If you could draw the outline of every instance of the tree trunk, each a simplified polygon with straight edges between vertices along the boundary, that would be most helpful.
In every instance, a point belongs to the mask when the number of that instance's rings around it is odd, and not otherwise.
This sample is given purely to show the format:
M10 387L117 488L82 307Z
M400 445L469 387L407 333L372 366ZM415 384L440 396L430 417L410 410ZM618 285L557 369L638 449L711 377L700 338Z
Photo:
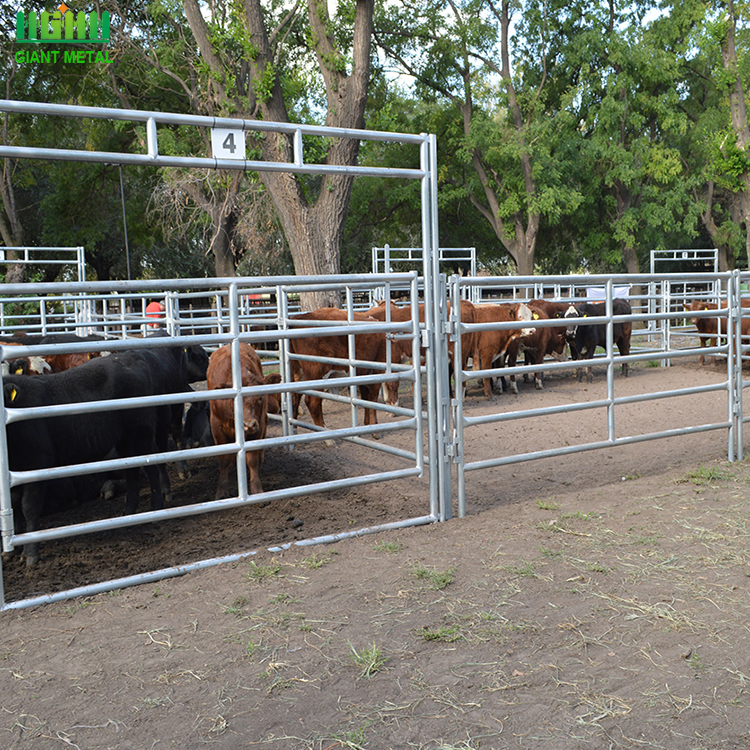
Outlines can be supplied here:
M232 250L231 231L231 227L234 223L233 218L233 214L216 216L216 214L222 214L221 207L214 211L213 220L215 231L211 241L209 252L213 253L215 265L215 274L218 278L235 276L235 267L234 258Z

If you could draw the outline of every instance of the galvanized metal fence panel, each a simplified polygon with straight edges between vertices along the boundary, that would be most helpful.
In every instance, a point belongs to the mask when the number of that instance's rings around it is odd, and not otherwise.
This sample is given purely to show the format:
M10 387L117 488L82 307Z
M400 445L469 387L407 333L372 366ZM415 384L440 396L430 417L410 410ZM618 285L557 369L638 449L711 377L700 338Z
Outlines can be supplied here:
M686 317L685 311L674 309L667 295L654 312L640 312L625 316L612 316L615 285L629 283L642 286L659 285L668 291L671 277L639 276L588 276L588 284L602 284L605 290L606 316L591 318L586 322L607 325L606 353L592 359L505 368L488 368L481 370L461 370L461 334L493 329L499 330L525 327L530 324L516 322L486 325L459 322L451 333L455 343L453 366L456 374L456 396L453 403L454 459L457 470L457 500L459 516L466 513L466 476L469 472L550 457L560 456L703 431L727 431L727 459L731 461L742 457L743 389L750 384L742 379L742 355L748 353L750 340L741 338L740 327L750 311L740 305L741 276L737 273L683 275L680 283L708 283L724 290L728 304L723 308L690 313L691 317L716 319L734 334L719 340L715 346L703 348L696 345L693 331L693 343L682 341L680 346L675 345L675 337L666 336L660 346L653 349L636 350L627 356L614 355L613 346L613 323L627 321L647 327L650 322L672 322ZM483 377L577 369L591 364L606 365L606 398L580 403L569 403L547 408L508 410L477 417L466 416L464 408L465 389L461 386L470 380ZM607 435L605 439L570 445L561 445L543 450L513 455L500 451L493 459L473 460L466 447L466 432L492 424L592 409L607 410ZM615 369L623 363L652 361L656 352L666 361L677 358L692 357L699 353L723 356L726 360L726 377L721 383L623 397L615 395L614 380ZM726 392L727 406L725 416L716 421L684 427L664 429L646 434L624 435L617 432L615 416L618 407L628 404L709 392ZM542 279L495 279L491 282L500 291L526 283L565 287L575 284L575 277L550 277ZM455 306L462 295L461 286L488 283L487 279L468 279L455 276L450 281L451 298ZM534 321L535 326L552 327L561 326L558 319ZM572 303L583 301L576 297L562 298Z
M211 349L229 343L234 352L234 383L231 389L174 394L106 402L98 401L25 409L3 404L4 425L0 437L0 518L5 552L26 543L39 542L223 510L343 488L423 476L427 464L419 351L423 337L417 304L413 304L408 322L387 321L354 325L346 322L311 324L296 328L288 300L309 288L339 289L348 300L347 309L352 313L354 293L366 288L404 285L416 301L417 273L330 277L322 285L319 278L293 277L245 280L240 278L219 286L214 280L187 280L159 281L160 292L173 301L169 309L175 331L189 324L196 334L161 338L125 337L111 332L112 320L98 319L99 330L110 334L102 343L78 342L40 346L0 346L0 360L44 353L69 353L94 350L116 351L198 344ZM241 426L242 397L270 393L282 394L282 415L271 417L282 425L282 435L255 441L236 440L234 444L187 449L30 471L10 471L5 426L19 420L129 408L229 398L235 399L236 418ZM15 533L12 490L30 482L225 454L236 455L238 492L235 497L40 530L32 533ZM334 439L345 440L395 458L386 470L275 490L249 495L245 459L247 450L272 449L292 450L295 446ZM331 385L330 381L293 381L285 356L290 338L343 334L353 341L355 333L377 333L412 341L412 362L405 365L389 356L385 362L357 362L352 348L349 357L350 373L336 383L347 388L349 396L320 392ZM350 426L324 430L291 417L290 395L307 392L352 404ZM282 384L242 387L237 356L240 341L255 345L270 338L278 343L278 350L257 350L267 366L282 372ZM357 387L366 383L379 383L396 379L414 389L415 399L412 408L363 401L357 397ZM330 537L318 538L318 542L439 520L439 504L436 490L426 501L423 516L391 520L387 524L354 531L332 528ZM206 315L198 327L194 317L184 321L181 314L186 299L205 294L225 299L230 322ZM72 289L73 294L99 296L106 285L110 298L128 303L143 296L143 282L121 282L117 284L86 284L84 289ZM16 608L121 586L120 581L16 602L3 602L4 608ZM358 423L357 408L365 405L391 415L388 421L373 427ZM5 295L11 298L14 291L42 295L58 294L58 285L6 286ZM270 293L278 303L271 328L270 308L267 304L261 312L243 305L243 299L253 299ZM387 435L404 431L413 437L411 450L388 445ZM189 565L128 579L131 584L178 574ZM129 318L128 325L147 325L149 319L139 312ZM372 374L360 375L354 366L368 367ZM384 439L372 440L373 432ZM195 566L217 563L206 561Z

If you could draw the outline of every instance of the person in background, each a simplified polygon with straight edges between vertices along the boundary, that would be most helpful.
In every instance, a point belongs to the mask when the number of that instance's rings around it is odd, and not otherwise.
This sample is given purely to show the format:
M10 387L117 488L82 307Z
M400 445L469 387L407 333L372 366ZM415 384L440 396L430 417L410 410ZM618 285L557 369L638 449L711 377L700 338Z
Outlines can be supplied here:
M147 317L158 318L158 322L149 323L147 324L149 329L155 329L163 326L165 318L165 306L163 302L153 300L146 306L145 313Z

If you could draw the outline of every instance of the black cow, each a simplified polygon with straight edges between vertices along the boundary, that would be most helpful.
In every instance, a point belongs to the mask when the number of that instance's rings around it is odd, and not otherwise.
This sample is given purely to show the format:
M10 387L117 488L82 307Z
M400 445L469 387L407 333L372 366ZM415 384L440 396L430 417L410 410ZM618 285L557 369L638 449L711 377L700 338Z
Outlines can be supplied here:
M127 457L158 452L157 438L164 434L164 424L169 422L169 407L146 406L129 409L41 417L12 423L7 426L8 454L11 471L25 471L99 461L116 456ZM140 398L154 394L160 378L153 373L147 352L124 352L104 358L97 358L71 370L43 377L8 376L4 380L3 392L6 408L21 408L125 398ZM27 532L38 530L41 514L55 510L55 500L48 492L47 482L41 481L13 487L12 496L17 532L25 526ZM152 465L144 467L150 482L152 509L161 509L164 503L158 467ZM126 512L135 512L138 504L138 467L125 471L128 482ZM27 565L34 565L39 559L38 543L31 543L24 547Z
M181 347L183 353L185 372L188 383L206 381L209 358L208 354L200 345L188 345ZM166 331L158 330L148 335L147 338L166 338L170 337Z
M606 349L606 324L590 325L581 325L575 322L579 318L606 316L606 307L604 302L595 303L579 303L574 305L575 313L571 310L564 316L569 319L567 336L570 343L572 360L593 358L596 348L601 347ZM613 343L618 349L621 356L627 356L630 352L630 344L632 328L632 322L625 321L613 323ZM630 304L627 300L616 297L613 301L613 315L630 315L632 311ZM628 372L628 362L623 362L622 367L622 375L627 378ZM592 368L588 366L587 371L587 380L590 384L593 380ZM577 377L580 382L583 376L583 368L578 368Z
M190 448L214 445L213 437L210 425L210 411L209 402L205 401L200 401L191 403L186 412L184 419L180 444L185 448Z
M156 393L171 393L188 392L192 390L190 383L206 381L209 356L200 345L191 345L153 349L157 353L170 352L167 359L155 359L152 364L158 367L160 363L170 365L172 371L160 373L166 380L159 383ZM177 447L182 445L184 403L171 405L170 422L167 438L171 437ZM178 474L182 480L190 476L186 462L178 462ZM164 338L170 335L165 331L161 330L150 334L147 338ZM169 487L169 478L162 464L162 482L165 488ZM166 488L167 502L171 502L171 491ZM152 351L142 349L138 351Z

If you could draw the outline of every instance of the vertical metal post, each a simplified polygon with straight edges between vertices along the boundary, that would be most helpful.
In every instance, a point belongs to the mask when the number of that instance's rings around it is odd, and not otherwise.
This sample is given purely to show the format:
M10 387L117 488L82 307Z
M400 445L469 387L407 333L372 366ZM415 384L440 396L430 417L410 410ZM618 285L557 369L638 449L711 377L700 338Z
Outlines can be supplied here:
M415 453L420 474L423 474L425 465L424 458L424 439L422 397L421 356L421 334L418 293L419 291L418 274L415 274L410 283L410 300L412 325L415 334L412 343L412 360L415 376L413 406L416 421L415 438Z
M356 352L356 338L354 332L347 335L348 352L350 361L348 376L353 379L357 374L356 366L351 362L357 359ZM356 383L349 385L349 392L351 400L350 408L351 420L352 426L358 426L358 421L357 406L354 402L357 396L358 389ZM353 321L354 317L353 294L351 286L346 286L345 293L345 307L348 321ZM350 326L355 330L355 326Z
M157 135L156 120L152 117L147 118L147 151L149 156L153 158L158 158L158 148Z
M131 280L131 273L129 249L128 233L127 228L126 207L124 193L122 166L119 164L119 178L120 182L121 198L123 221L124 238L126 257L127 280Z
M240 356L239 323L239 299L237 282L232 282L229 287L228 303L230 322L230 330L234 337L230 344L232 377L233 388L237 390L234 400L235 440L240 449L236 455L238 488L238 497L247 497L248 493L246 465L246 455L243 411L242 380Z
M14 533L14 525L10 481L10 472L8 458L7 433L7 419L4 401L4 390L0 387L0 414L2 418L2 427L0 431L0 527L2 534L2 552L9 552L13 550L11 539ZM2 576L2 564L0 561L0 593L1 599L0 604L4 609L5 603L4 586Z
M454 398L452 404L453 460L457 468L457 511L460 519L466 516L465 488L463 412L465 387L462 366L461 298L462 298L460 286L461 280L459 276L455 275L451 278L450 287L451 311L451 326L455 335L453 364L454 372Z
M285 288L278 285L276 289L277 309L277 326L280 332L289 330L288 320L289 310L287 293ZM283 391L281 397L282 435L286 437L294 434L294 429L290 423L293 413L293 394L289 391ZM289 352L289 338L285 336L278 340L280 363L280 369L283 383L289 383L293 382ZM293 450L294 446L290 446L289 451Z
M426 359L428 390L428 436L429 442L431 504L442 522L452 517L452 506L450 472L448 453L450 411L448 380L448 347L443 326L447 323L445 289L445 277L440 275L439 260L437 203L437 159L436 136L427 135L421 149L421 165L426 174L422 179L422 210L423 254L426 336Z
M671 347L671 321L667 319L662 319L659 323L661 330L661 347L662 351L669 351ZM670 281L667 279L662 282L661 308L660 312L665 313L670 312L670 302L672 289L671 288ZM661 359L661 366L671 367L671 358ZM654 287L653 282L649 282L649 288ZM654 321L650 321L649 326ZM651 304L651 298L648 303Z
M729 431L728 450L728 461L742 460L743 452L742 437L743 433L742 424L743 419L742 396L742 316L740 276L738 271L734 271L727 283L727 304L729 316L727 321L728 347L727 357L728 369L730 420L732 424ZM730 334L730 326L733 326L733 335Z
M615 438L614 376L615 367L614 358L614 322L613 299L614 288L611 278L607 280L605 288L605 313L608 317L606 328L606 350L608 362L607 367L607 397L608 403L607 410L608 432L608 439L613 442Z

